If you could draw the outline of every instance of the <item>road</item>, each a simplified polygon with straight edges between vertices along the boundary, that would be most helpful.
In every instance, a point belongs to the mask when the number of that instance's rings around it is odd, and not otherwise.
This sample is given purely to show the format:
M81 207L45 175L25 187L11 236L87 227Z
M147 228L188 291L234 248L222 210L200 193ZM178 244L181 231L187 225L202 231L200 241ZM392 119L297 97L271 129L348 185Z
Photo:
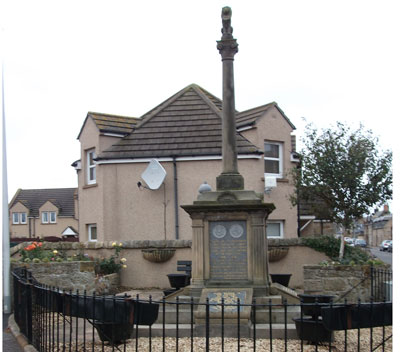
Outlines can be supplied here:
M392 265L392 253L385 251L380 251L378 247L373 247L375 248L370 248L370 252L375 256L384 262L384 263Z

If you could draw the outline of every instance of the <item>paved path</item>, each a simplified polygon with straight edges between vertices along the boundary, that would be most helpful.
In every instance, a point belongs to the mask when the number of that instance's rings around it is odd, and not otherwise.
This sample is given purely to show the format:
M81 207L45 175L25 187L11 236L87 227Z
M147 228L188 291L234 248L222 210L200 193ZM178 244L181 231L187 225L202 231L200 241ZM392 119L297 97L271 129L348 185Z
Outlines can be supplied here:
M3 346L2 350L4 351L11 352L23 352L23 350L17 342L16 338L14 336L8 328L8 319L10 315L11 314L7 314L3 313Z

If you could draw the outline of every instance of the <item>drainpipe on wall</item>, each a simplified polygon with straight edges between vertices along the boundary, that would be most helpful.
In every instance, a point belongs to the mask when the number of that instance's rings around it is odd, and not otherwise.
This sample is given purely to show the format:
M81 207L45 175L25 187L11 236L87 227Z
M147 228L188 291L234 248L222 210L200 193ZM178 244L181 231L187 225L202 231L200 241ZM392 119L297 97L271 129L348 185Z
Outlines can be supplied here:
M174 195L175 215L175 239L179 240L179 220L178 209L179 211L178 204L178 187L177 168L176 159L177 158L173 157L173 161L174 179Z

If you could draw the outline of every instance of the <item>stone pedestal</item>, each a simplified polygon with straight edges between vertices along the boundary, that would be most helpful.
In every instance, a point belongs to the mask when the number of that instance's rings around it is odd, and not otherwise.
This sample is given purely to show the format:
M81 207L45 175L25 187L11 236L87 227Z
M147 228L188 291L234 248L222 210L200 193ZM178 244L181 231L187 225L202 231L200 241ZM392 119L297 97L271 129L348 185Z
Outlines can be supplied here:
M192 218L193 237L192 254L192 279L190 287L193 295L199 297L203 288L252 288L255 296L264 296L268 294L267 242L265 228L266 219L275 207L271 204L263 203L259 196L253 191L219 191L200 194L197 200L191 205L181 206Z

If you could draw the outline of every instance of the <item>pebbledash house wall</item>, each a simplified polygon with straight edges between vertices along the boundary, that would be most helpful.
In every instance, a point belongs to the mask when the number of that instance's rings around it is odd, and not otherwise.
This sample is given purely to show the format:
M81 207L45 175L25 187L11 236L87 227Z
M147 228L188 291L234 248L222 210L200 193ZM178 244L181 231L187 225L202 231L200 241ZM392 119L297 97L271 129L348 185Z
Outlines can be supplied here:
M96 165L96 184L88 185L86 179L86 151L94 148L97 154L114 143L118 138L101 135L94 122L88 119L80 135L81 149L81 167L78 171L79 201L79 225L80 241L88 241L88 224L96 224L98 241L125 240L164 240L164 225L166 229L166 239L176 239L175 223L174 176L173 162L161 162L167 173L164 183L158 190L139 189L137 183L142 180L141 175L148 165L148 161L123 163L105 163ZM263 151L265 141L283 143L283 178L277 180L277 187L273 189L270 194L264 194L264 158L241 159L239 154L239 172L243 175L245 182L245 189L251 189L263 194L266 202L275 204L276 208L268 219L284 221L284 238L297 237L297 209L290 204L289 197L295 190L289 179L289 170L296 165L290 160L292 128L276 108L270 107L252 129L240 133ZM192 204L196 198L199 186L205 181L215 190L216 186L216 177L222 172L222 159L217 160L187 161L177 161L179 239L190 240L192 233L190 217L181 209L179 205ZM166 204L166 218L164 224L164 204Z

